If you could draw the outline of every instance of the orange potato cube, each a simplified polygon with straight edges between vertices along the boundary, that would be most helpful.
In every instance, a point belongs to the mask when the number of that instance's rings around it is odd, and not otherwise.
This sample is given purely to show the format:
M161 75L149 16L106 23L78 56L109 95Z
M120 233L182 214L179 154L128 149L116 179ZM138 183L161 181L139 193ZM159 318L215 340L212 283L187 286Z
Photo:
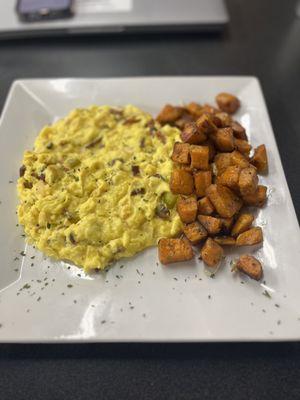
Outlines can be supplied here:
M252 214L244 213L239 216L234 225L231 232L231 235L235 237L244 232L248 230L251 226L254 220L254 216Z
M196 220L197 212L198 210L196 197L195 196L185 197L180 197L177 202L177 211L179 215L182 222L186 223L190 223Z
M226 169L228 166L232 165L231 154L232 153L219 153L215 156L214 161L214 163L217 169L217 171L218 175L222 174Z
M183 131L181 133L181 137L182 141L187 143L194 144L200 144L206 140L206 134L199 130L194 122L192 122L190 123L185 124Z
M208 170L209 166L209 149L207 146L203 146L191 145L190 149L191 161L191 167L194 168L204 170Z
M250 245L254 245L262 242L263 240L263 236L262 229L259 227L254 227L238 235L236 241L236 245L239 246Z
M194 245L198 243L207 237L207 232L205 228L197 222L193 222L183 227L183 231L189 241Z
M236 244L236 239L230 236L217 236L215 237L214 238L215 242L222 246L232 246Z
M261 207L265 204L267 197L266 193L267 191L267 187L263 185L258 185L256 190L255 193L244 196L243 195L243 200L245 204L245 205L250 206Z
M246 168L250 166L249 162L245 157L244 155L239 152L239 151L236 150L229 154L231 154L231 165L236 165L241 167L242 168Z
M199 200L198 201L198 210L199 214L206 215L210 215L214 212L214 208L211 202L208 197L204 197Z
M220 112L215 114L215 118L219 120L219 124L214 123L219 127L222 128L230 126L232 119L230 115L228 113L224 112Z
M252 147L248 142L247 140L240 139L234 138L234 145L237 150L244 155L248 157L250 152L252 148Z
M254 154L250 161L257 169L258 172L261 173L267 172L268 168L268 162L266 148L264 144L263 144L259 146L254 150Z
M202 215L198 215L198 219L199 221L204 227L208 233L210 235L214 235L218 234L221 230L222 226L222 222L219 218L211 217L213 216Z
M201 250L201 257L204 262L210 267L215 267L219 264L222 259L224 251L223 250L221 246L211 238L208 238L205 243Z
M212 136L212 138L217 149L222 152L230 152L234 150L234 140L232 130L230 127L225 127L227 128L222 128L217 130Z
M206 196L208 196L213 205L220 216L226 218L230 218L239 211L243 203L241 199L233 192L228 188L222 185L218 184L212 184L207 188L206 192Z
M163 124L171 123L175 121L180 118L183 113L183 108L179 107L175 107L169 104L168 104L164 106L164 107L160 112L156 119L158 121Z
M212 133L216 131L217 129L214 123L213 122L212 117L208 114L203 114L201 117L196 120L196 124L198 129L202 132L207 135Z
M237 191L239 188L239 178L241 170L242 169L238 166L228 166L222 174L218 176L218 180L217 181L218 183L228 187L233 190Z
M194 182L196 194L199 197L201 197L205 196L206 189L211 185L212 179L212 172L210 171L198 171L194 173Z
M218 106L221 110L230 114L231 114L235 113L240 106L240 102L238 98L232 94L226 93L221 93L216 96L216 102Z
M195 102L192 102L185 106L186 110L196 118L198 118L203 114L202 107L201 105Z
M194 255L191 245L186 239L174 238L161 238L158 243L158 251L159 259L162 264L166 264L183 261L187 261L193 259Z
M256 192L258 184L258 179L256 169L252 167L248 167L241 170L239 177L239 182L238 182L241 195L244 196L250 195Z
M173 152L171 156L172 161L182 164L189 164L190 160L190 145L187 143L185 143L175 142L173 149Z
M182 169L174 169L171 175L170 182L170 187L171 191L175 194L179 194L188 195L192 194L194 190L194 184L193 175L190 173Z
M234 134L235 138L240 139L247 140L246 130L245 129L241 124L236 121L233 121L230 125L233 131L233 136Z
M236 268L240 271L244 273L249 276L249 277L258 281L262 278L263 271L261 263L254 257L246 254L247 255L242 255L238 260L236 264Z

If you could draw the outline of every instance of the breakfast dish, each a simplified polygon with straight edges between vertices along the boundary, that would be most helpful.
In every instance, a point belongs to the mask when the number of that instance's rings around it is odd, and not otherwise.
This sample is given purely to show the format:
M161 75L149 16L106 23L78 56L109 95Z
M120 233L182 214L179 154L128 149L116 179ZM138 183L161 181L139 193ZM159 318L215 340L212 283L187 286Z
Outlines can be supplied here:
M25 153L18 183L20 203L18 210L19 221L24 227L28 240L47 255L58 259L70 261L86 270L103 269L118 259L131 256L150 246L156 245L158 239L163 236L172 237L179 233L182 225L176 210L176 196L172 194L168 184L173 164L169 156L175 141L179 139L179 132L177 128L167 125L163 127L152 119L150 115L133 106L128 105L123 108L115 108L104 106L73 110L69 115L53 124L42 129L35 142L34 149Z
M15 82L10 90L0 121L0 213L1 217L0 232L1 275L0 284L0 342L141 342L258 341L299 340L300 308L299 283L299 228L284 174L261 88L255 77L206 77L169 77L106 79L60 79L24 80ZM234 94L240 101L240 106L232 118L245 128L249 144L255 149L264 144L267 151L269 174L259 174L259 186L266 186L267 201L263 207L244 208L236 218L229 235L215 235L198 242L199 236L218 229L219 222L204 217L215 217L214 205L206 196L191 200L191 195L174 194L179 201L174 207L195 254L190 254L190 246L179 247L179 256L184 251L191 259L164 266L159 262L157 245L145 248L134 255L114 261L106 271L97 269L98 273L75 266L73 262L48 256L33 243L27 243L23 227L19 222L16 212L20 202L16 188L25 152L30 151L43 128L53 126L68 116L71 110L88 110L91 104L100 105L106 104L117 110L122 106L132 104L140 110L155 119L164 105L171 104L181 107L193 100L201 104L215 104L215 95L221 92ZM216 243L223 248L222 264L218 271L199 260L200 251L205 242L208 249ZM246 247L233 245L241 231L259 227L263 232L263 242ZM182 127L175 126L178 135L168 152L167 163L171 176L175 163L172 156L174 143L186 144L181 137ZM177 146L183 150L178 160L187 160L189 145ZM162 232L161 239L182 239L181 234L172 237ZM43 180L32 177L33 187L39 187ZM249 239L248 234L241 237L242 242ZM264 199L264 191L260 190L260 199ZM259 237L259 230L254 230L255 236ZM157 210L164 216L164 208ZM116 207L114 203L111 208L114 214ZM262 270L264 276L257 282ZM171 193L170 184L165 189ZM231 271L234 266L238 273ZM161 224L161 217L156 217Z

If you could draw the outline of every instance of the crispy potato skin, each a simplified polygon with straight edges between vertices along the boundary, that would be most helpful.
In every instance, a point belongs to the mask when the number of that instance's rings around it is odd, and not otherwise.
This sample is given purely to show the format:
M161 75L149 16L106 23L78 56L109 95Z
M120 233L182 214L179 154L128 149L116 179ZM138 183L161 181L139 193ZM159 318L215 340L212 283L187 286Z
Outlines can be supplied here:
M191 245L187 240L178 238L163 238L159 240L158 249L159 259L162 264L166 264L183 261L187 261L192 259L194 255Z
M238 139L247 140L246 130L245 129L241 124L236 121L232 121L230 125L233 131L234 136Z
M204 197L206 192L206 189L211 185L212 179L212 172L210 171L198 171L194 173L194 182L196 194L199 197Z
M239 234L244 232L248 230L251 226L254 220L254 216L252 214L246 213L244 213L240 215L236 221L231 231L231 235L236 238Z
M263 272L262 266L260 262L254 257L250 255L246 254L241 256L238 260L236 264L236 268L247 275L251 278L258 281L262 278Z
M268 171L268 160L267 155L266 148L264 144L263 144L259 146L254 150L254 154L250 161L256 168L259 173L264 173Z
M175 162L182 164L189 164L190 162L190 145L187 143L183 143L177 142L174 144L173 151L173 152L171 156L172 161Z
M248 167L241 170L239 177L239 181L238 183L241 195L244 196L252 195L256 192L258 184L258 178L257 174L256 169L252 167Z
M191 144L200 144L204 142L207 138L206 134L203 131L199 130L195 122L193 122L185 124L183 131L181 133L181 138L183 142Z
M190 223L196 220L197 213L198 209L198 205L195 196L191 196L186 198L180 197L177 202L177 211L180 217L182 222L186 223Z
M160 112L156 119L159 122L162 124L171 123L175 122L176 120L180 118L184 111L182 107L175 107L169 104L168 104L164 106L164 107Z
M193 175L190 173L182 169L174 169L171 175L170 182L170 188L173 193L176 194L190 195L193 193L194 189L194 184Z
M228 93L222 92L216 96L216 102L219 108L223 111L229 114L232 114L236 112L240 106L240 102L238 98L237 97L233 95Z
M207 232L205 228L200 224L196 222L195 222L188 224L183 227L183 231L189 241L194 245L199 243L199 242L207 237Z
M224 127L226 128L221 128L216 131L212 136L212 138L214 142L217 149L222 152L231 152L233 151L235 147L234 142L233 132L231 127Z
M209 168L209 149L207 146L191 145L190 147L191 163L191 167L197 169L204 170L208 170Z
M205 228L209 235L214 235L218 234L221 230L222 226L222 222L221 219L210 216L204 215L198 215L198 219L202 226Z
M204 197L198 200L198 213L204 215L210 215L214 212L214 208L211 202L208 197Z
M215 238L214 236L214 241L218 243L219 245L224 246L233 246L237 243L236 242L235 238L234 238L230 236L216 236Z
M243 200L245 204L245 205L250 206L261 207L265 204L267 197L267 187L263 185L258 185L256 190L255 193L249 195L243 196Z
M221 246L211 238L208 238L205 243L201 250L201 257L205 264L209 266L210 267L216 267L220 262L223 256L224 251L223 250Z
M262 229L259 227L254 227L244 232L239 234L236 239L236 244L237 246L254 245L262 242L263 240L263 236Z
M213 118L211 115L207 114L203 114L201 117L196 120L196 125L199 131L200 131L206 135L216 132L217 128L215 124L213 122Z
M242 200L232 191L228 188L222 185L218 184L212 184L207 188L206 192L206 196L208 196L213 205L220 216L226 218L230 218L238 212L242 206Z
M250 152L252 148L252 147L247 141L247 140L240 139L234 138L233 143L234 141L234 147L242 154L247 157L248 157Z

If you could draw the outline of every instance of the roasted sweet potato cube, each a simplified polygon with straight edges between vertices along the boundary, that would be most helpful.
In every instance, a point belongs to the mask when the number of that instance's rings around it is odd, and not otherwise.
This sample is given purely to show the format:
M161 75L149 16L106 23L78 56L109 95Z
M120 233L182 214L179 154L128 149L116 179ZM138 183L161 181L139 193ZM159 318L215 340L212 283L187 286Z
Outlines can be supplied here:
M191 161L191 167L194 168L204 170L208 170L209 166L209 149L207 146L191 145L190 149Z
M256 169L251 166L252 167L245 168L241 170L239 177L239 182L238 182L241 195L244 196L250 195L256 192L258 184L258 179Z
M190 145L187 143L183 143L177 142L174 144L173 151L173 152L171 156L172 161L182 164L189 164L190 160Z
M222 231L225 233L229 233L234 221L234 218L232 217L228 218L220 218L222 223Z
M235 238L234 238L230 236L217 236L215 237L214 238L215 242L222 246L234 246L236 241Z
M216 152L216 151L213 141L209 139L208 139L202 143L203 146L207 146L209 149L209 161L212 161L214 159Z
M232 94L226 93L221 93L216 96L216 102L218 106L221 110L230 114L231 114L235 113L240 106L240 102L238 98Z
M179 215L182 222L186 223L190 223L196 220L197 212L198 210L197 205L197 201L195 196L191 196L184 198L185 197L180 197L177 201L177 211Z
M203 114L201 117L196 120L196 124L198 129L205 134L208 135L216 131L217 129L217 128L213 122L213 121L212 117L208 114Z
M240 271L244 273L249 276L249 277L258 281L262 278L263 271L261 263L254 257L250 255L246 254L247 255L242 255L238 260L236 264L236 268Z
M160 112L156 119L162 124L172 123L179 119L183 113L183 108L179 107L175 107L169 104L166 104L162 110Z
M254 245L262 242L263 240L263 236L262 229L259 227L254 227L238 235L236 241L236 245L239 246L250 245Z
M206 140L206 134L199 130L194 122L190 122L192 123L187 123L184 127L183 131L181 133L181 137L182 141L187 143L194 144L200 144Z
M192 259L194 255L191 245L186 239L174 238L161 238L158 243L158 249L159 259L162 264L166 264L183 261L187 261Z
M216 124L218 128L222 128L230 126L232 120L231 116L228 113L224 112L218 112L220 113L216 113L214 116L216 119L216 121L219 120L219 123L216 123L215 121L215 126Z
M239 177L241 170L242 169L238 166L228 166L222 174L218 176L218 183L230 188L231 189L235 191L239 190Z
M201 257L204 262L210 267L215 267L219 264L222 259L224 253L222 247L216 242L211 238L207 238L207 239L204 245L201 250Z
M234 134L235 138L246 140L247 140L246 130L245 129L241 124L236 121L233 121L230 125L233 131L233 136Z
M193 175L190 173L182 169L174 169L171 175L170 182L170 187L171 191L175 194L179 194L188 195L192 194L194 190L194 184Z
M198 222L195 222L188 224L183 227L183 231L189 241L194 245L198 243L207 237L207 232L205 228L200 224Z
M265 204L267 197L267 193L266 195L267 189L267 187L263 185L258 185L256 190L255 193L247 195L248 196L243 196L243 200L245 204L245 205L250 206L261 207Z
M214 212L214 208L211 202L208 197L204 197L199 200L198 201L198 210L199 214L206 215L210 215Z
M210 216L204 215L198 215L198 219L199 221L204 227L208 233L210 235L214 235L218 234L221 231L222 225L221 219Z
M228 166L232 165L231 157L231 153L219 153L215 156L214 161L214 163L216 167L218 175L222 174Z
M236 165L241 167L242 168L246 168L250 166L249 162L244 155L239 152L239 151L236 150L229 154L231 154L231 165Z
M211 185L212 179L212 172L210 171L198 171L194 173L194 182L196 194L199 197L201 197L205 196L206 189Z
M255 148L253 157L251 158L250 162L256 167L258 172L261 173L267 172L268 168L268 162L266 149L264 144L263 144Z
M239 211L243 203L241 199L232 191L228 188L222 185L218 184L212 184L207 188L206 192L206 196L208 196L213 205L220 216L226 218L230 218Z
M237 150L245 156L248 157L250 152L252 148L252 147L248 142L247 140L240 139L234 138L234 145Z
M186 113L183 113L181 117L174 122L174 125L180 129L181 130L183 130L186 124L190 123L194 121L194 117L190 114Z
M244 232L248 230L251 226L254 220L254 216L252 214L246 213L240 214L234 225L231 231L231 235L235 237Z
M230 152L234 150L234 140L232 130L229 126L225 128L221 128L219 129L211 136L217 149L222 152Z
M203 113L202 106L199 104L195 102L192 102L185 106L186 110L196 118L199 118Z

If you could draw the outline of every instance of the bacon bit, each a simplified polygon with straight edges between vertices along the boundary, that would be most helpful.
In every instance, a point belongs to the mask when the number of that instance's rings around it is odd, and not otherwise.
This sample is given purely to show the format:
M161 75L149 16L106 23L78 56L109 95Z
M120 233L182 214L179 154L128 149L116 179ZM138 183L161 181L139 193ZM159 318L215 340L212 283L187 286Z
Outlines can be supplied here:
M166 137L162 132L158 131L156 133L157 138L164 144L166 143Z
M143 137L140 141L140 148L144 148L145 146L145 138Z
M19 176L22 177L24 176L26 169L27 168L23 165L22 165L19 170Z
M102 137L99 138L93 141L84 147L88 148L91 148L98 144L100 144L102 141Z
M46 174L42 173L37 177L40 181L41 179L44 183L45 181L45 175Z
M29 189L31 189L33 186L34 185L30 182L26 181L25 180L23 184L24 188Z
M73 234L71 232L69 236L70 241L72 244L76 244L76 241Z
M131 167L133 175L135 176L140 174L140 169L138 165L134 165Z
M131 196L133 196L141 194L145 194L145 189L143 188L138 188L131 191Z
M127 118L123 123L123 125L131 125L135 123L140 122L140 119L138 119L135 117L129 117L131 118Z

